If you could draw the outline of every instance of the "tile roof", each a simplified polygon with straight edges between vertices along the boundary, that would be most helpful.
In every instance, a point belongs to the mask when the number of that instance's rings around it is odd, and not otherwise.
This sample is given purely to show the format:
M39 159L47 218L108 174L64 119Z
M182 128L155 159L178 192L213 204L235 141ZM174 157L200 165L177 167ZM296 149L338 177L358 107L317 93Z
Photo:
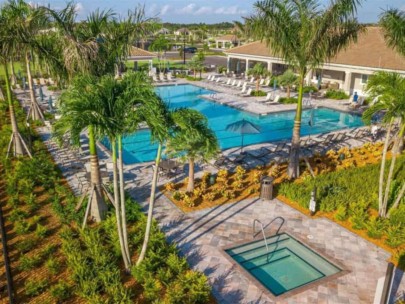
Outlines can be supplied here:
M400 55L394 50L386 45L381 27L368 27L366 31L363 34L359 35L357 43L352 43L347 49L342 51L334 58L330 60L330 63L337 64L357 66L395 70L405 71L405 58ZM271 57L276 57L274 54L263 42L257 41L242 46L236 47L226 51L227 54L234 54Z
M236 35L232 34L228 34L226 35L220 36L214 39L217 41L230 41L234 42L235 41L239 41L239 39Z
M135 47L131 47L130 56L131 57L154 57L158 56L156 54L145 50L140 48Z

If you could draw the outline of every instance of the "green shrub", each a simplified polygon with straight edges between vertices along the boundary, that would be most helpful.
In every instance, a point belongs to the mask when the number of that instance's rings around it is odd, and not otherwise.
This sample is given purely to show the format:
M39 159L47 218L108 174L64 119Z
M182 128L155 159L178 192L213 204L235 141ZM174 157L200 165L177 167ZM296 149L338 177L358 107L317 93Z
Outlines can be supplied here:
M400 225L405 226L405 204L403 203L401 204L400 204L398 208L394 209L390 212L390 217L389 215L390 223L393 225Z
M29 257L26 255L22 255L19 260L19 267L18 265L19 270L23 271L27 271L32 269L36 267L40 264L41 260L42 259L38 256Z
M30 237L28 237L24 239L19 241L16 245L17 250L21 253L26 253L30 251L30 250L34 248L38 240L36 238Z
M335 214L335 218L340 221L345 221L347 219L348 215L347 207L343 205L342 205L338 207Z
M386 241L385 241L387 245L393 248L395 248L405 243L405 232L403 226L397 225L393 225L388 228L387 233L387 237Z
M336 90L330 89L326 92L325 96L326 98L331 99L341 100L343 99L347 99L350 97L342 90Z
M57 91L59 88L58 87L54 85L51 85L47 87L49 91Z
M42 258L46 258L48 257L52 254L56 252L58 248L58 245L56 244L48 244L42 249L41 249L40 253L39 253Z
M34 211L38 210L39 206L36 201L36 195L32 193L30 193L27 198L26 201L26 203L29 208L30 212L34 212Z
M283 97L279 99L279 103L286 104L296 104L298 101L298 99L294 97L286 98L288 97Z
M27 279L25 283L25 289L24 287L25 293L26 295L32 297L32 296L36 296L42 293L48 286L49 285L48 280L44 279L43 280L35 279Z
M44 226L40 224L37 224L35 231L35 235L39 238L41 239L45 237L48 233L48 229Z
M201 273L189 270L180 274L176 280L175 280L167 286L167 291L165 299L167 303L179 304L186 303L205 303L209 300L210 290L206 277Z
M306 93L314 92L318 92L318 89L316 87L312 86L305 86L303 87L303 91L304 95Z
M186 76L186 79L190 81L201 81L202 79L203 78L191 76Z
M266 96L267 94L267 93L261 90L258 91L254 90L251 92L251 96L260 97Z
M45 263L45 265L49 272L53 275L54 275L58 274L61 268L61 266L57 259L53 257L50 257Z
M10 213L8 217L8 220L13 223L24 219L27 218L28 214L24 211L18 208L14 208Z
M64 301L70 298L72 294L72 292L71 288L67 283L62 281L63 280L59 280L56 284L50 287L50 293L55 300L59 303Z
M383 235L387 226L385 221L376 217L372 217L366 224L367 234L368 236L376 239L380 239Z
M142 285L143 289L143 294L146 299L152 302L158 299L159 299L162 288L162 286L159 280L151 276L147 276L144 281Z
M14 227L16 234L21 235L27 234L30 230L31 226L26 220L22 220L17 222L14 224Z

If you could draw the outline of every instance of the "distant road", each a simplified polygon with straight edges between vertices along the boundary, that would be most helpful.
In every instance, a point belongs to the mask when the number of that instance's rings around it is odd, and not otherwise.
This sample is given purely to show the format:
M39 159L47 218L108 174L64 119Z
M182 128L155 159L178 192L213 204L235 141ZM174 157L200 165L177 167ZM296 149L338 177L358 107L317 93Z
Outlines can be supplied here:
M217 56L209 55L211 56L206 56L205 63L205 65L211 65L222 66L226 66L227 62L226 57L222 56ZM168 59L172 59L180 61L184 60L182 59L184 58L180 58L179 53L178 51L169 51L171 52L166 52L166 58ZM190 59L195 54L186 53L186 61Z

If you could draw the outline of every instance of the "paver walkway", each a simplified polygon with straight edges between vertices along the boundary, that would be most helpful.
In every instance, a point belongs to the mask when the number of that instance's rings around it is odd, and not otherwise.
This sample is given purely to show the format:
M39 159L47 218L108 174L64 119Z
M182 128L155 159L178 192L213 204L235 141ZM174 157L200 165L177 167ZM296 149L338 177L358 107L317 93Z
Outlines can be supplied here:
M389 253L325 218L309 218L276 199L271 201L264 201L256 199L245 200L239 203L220 206L205 210L187 214L183 214L164 195L159 195L156 205L155 216L169 241L176 243L181 251L187 258L192 267L204 272L208 276L213 288L213 293L220 303L364 303L373 303L374 296L378 278L385 275ZM252 224L254 219L259 219L265 225L278 216L284 217L285 221L281 231L289 232L295 237L302 240L314 249L332 258L344 266L348 273L338 278L309 289L294 296L275 302L267 296L239 270L232 265L225 257L222 248L244 240L252 240ZM145 197L135 189L131 190L132 195L146 206ZM405 290L405 281L400 272L396 275L402 282L397 285L396 291ZM269 227L265 234L274 232L277 227ZM308 235L313 236L309 240Z

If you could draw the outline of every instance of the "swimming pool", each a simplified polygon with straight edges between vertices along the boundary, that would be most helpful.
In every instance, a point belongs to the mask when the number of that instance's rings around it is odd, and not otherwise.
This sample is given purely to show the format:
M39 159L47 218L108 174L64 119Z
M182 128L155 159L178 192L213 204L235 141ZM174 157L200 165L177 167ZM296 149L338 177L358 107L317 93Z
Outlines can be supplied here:
M292 135L293 122L295 111L282 112L265 115L256 115L234 108L203 99L199 95L209 94L215 92L196 86L195 85L177 85L156 87L156 92L168 103L170 108L178 108L183 107L195 109L206 115L209 121L209 125L215 132L219 141L221 149L225 149L240 146L241 142L241 135L230 132L225 130L227 125L240 120L245 119L260 126L261 130L260 134L248 134L244 135L244 145L248 145L281 140L290 139ZM355 115L325 108L320 108L311 110L304 110L303 114L301 130L301 135L317 134L346 128L362 126L363 124L360 117ZM150 132L146 128L124 138L123 160L127 164L151 161L156 157L157 145L150 144ZM313 115L312 126L308 125Z
M256 241L225 250L225 252L245 270L257 280L275 296L280 296L290 291L314 282L323 278L339 273L342 270L318 254L286 233L283 233L267 238L268 252L264 240Z

